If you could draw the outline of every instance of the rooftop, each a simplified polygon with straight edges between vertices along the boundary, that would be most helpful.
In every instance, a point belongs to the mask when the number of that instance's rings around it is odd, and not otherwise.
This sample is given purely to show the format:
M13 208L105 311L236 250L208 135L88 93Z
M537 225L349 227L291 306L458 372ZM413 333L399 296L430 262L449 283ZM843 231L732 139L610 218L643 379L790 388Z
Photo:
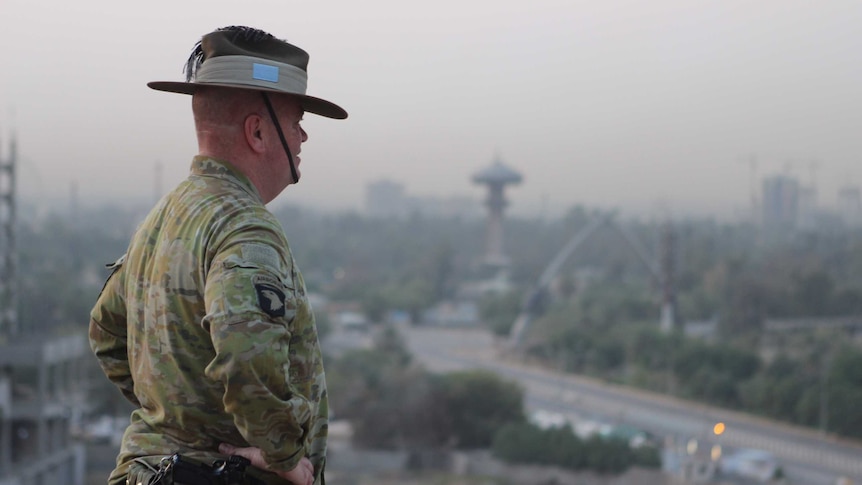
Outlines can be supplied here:
M472 178L474 183L499 184L516 184L522 182L522 175L518 172L504 164L498 157L491 165L475 173Z

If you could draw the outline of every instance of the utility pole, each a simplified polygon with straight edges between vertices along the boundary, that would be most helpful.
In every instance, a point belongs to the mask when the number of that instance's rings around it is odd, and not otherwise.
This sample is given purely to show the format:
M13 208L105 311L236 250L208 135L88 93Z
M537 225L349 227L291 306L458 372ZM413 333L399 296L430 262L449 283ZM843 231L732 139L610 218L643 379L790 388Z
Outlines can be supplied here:
M16 240L15 236L16 216L16 179L17 145L14 134L11 139L8 159L3 160L0 150L0 340L12 337L18 333L16 258Z
M676 329L676 297L674 283L675 237L672 225L669 219L665 223L662 232L662 239L660 260L661 270L662 302L660 321L660 329L665 333L669 333Z
M749 161L750 192L751 214L753 224L757 224L759 217L759 212L757 194L757 160L756 155L752 154Z

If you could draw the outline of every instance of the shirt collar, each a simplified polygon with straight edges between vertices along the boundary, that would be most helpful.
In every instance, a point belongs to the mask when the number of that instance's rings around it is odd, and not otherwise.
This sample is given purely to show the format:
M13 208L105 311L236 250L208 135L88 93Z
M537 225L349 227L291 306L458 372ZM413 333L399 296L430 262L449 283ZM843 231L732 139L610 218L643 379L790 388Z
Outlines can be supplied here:
M246 175L229 162L202 155L194 156L190 170L192 175L213 177L230 181L240 186L247 192L258 200L263 204L263 201L257 189Z

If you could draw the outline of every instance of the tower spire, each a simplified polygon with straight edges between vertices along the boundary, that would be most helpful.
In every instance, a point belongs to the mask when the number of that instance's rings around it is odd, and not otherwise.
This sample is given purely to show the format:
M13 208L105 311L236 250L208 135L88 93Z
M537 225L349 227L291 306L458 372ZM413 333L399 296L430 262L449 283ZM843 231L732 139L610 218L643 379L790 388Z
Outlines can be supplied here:
M503 245L502 224L504 208L509 204L504 195L504 190L507 185L519 184L522 180L522 175L504 164L497 154L490 166L475 173L472 178L473 183L487 186L487 196L485 204L489 212L487 223L486 242L486 248L483 262L489 267L501 269L508 266L509 261L504 252Z

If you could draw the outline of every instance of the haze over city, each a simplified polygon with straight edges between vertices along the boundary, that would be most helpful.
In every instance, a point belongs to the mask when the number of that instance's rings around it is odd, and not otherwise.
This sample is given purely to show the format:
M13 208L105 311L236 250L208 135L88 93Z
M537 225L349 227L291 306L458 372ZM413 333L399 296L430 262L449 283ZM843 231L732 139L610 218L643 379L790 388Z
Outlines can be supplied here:
M235 24L254 25L309 51L309 93L335 101L351 113L344 123L306 115L309 140L303 147L302 183L285 191L276 201L328 209L362 208L366 183L386 178L403 184L408 192L420 195L483 197L484 191L470 183L470 175L498 156L524 175L524 184L509 191L512 213L562 212L574 204L600 205L646 215L665 211L735 217L749 209L752 183L769 174L788 173L817 186L819 204L831 205L843 184L862 182L858 161L862 148L862 64L860 60L862 4L854 1L691 2L682 0L589 2L585 1L405 2L378 0L363 2L149 2L131 5L101 0L78 2L5 0L0 6L0 37L4 66L0 73L0 153L6 153L11 132L17 136L20 157L19 184L24 201L64 202L75 189L82 204L148 202L184 177L196 148L188 97L148 90L146 81L182 79L182 67L195 41L214 28Z

